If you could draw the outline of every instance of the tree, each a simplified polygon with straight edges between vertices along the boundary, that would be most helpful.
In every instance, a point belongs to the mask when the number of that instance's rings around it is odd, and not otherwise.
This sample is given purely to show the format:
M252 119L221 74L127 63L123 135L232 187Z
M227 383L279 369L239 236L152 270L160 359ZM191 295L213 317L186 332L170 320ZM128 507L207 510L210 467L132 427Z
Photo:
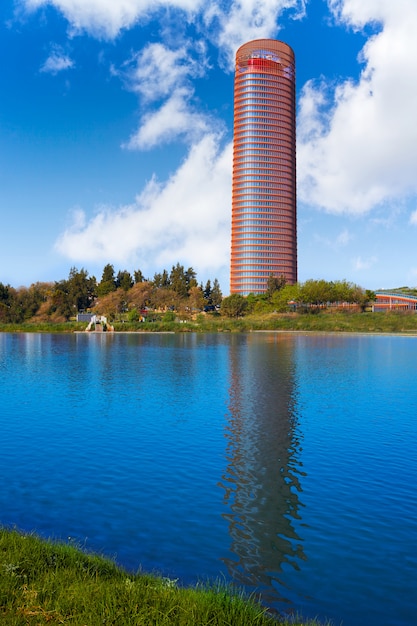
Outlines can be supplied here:
M196 287L198 284L196 278L196 273L192 267L189 267L185 273L187 288L188 292L192 287Z
M222 302L223 297L219 282L217 278L215 278L213 284L213 286L211 292L211 304L215 306L220 306Z
M370 290L366 290L365 293L367 304L370 304L371 302L375 302L376 298L376 295L374 291Z
M69 279L56 282L52 293L51 312L67 320L79 311L90 307L95 297L96 281L94 277L89 278L87 270L71 267L68 278Z
M13 318L12 312L14 301L13 294L13 290L10 285L5 285L2 283L0 283L0 322L7 323L13 321L12 316Z
M358 287L355 291L354 298L354 302L356 302L361 309L362 312L373 302L376 300L376 295L374 291L368 290L364 291L362 288Z
M68 294L71 306L77 311L87 309L92 305L96 292L96 278L88 276L88 272L83 268L79 270L73 266L69 273L67 284Z
M139 269L134 271L134 280L135 284L141 283L145 281L144 277L141 270Z
M354 298L353 294L355 289L355 286L345 280L340 281L333 281L329 283L330 292L329 299L330 302L334 303L353 302Z
M116 290L116 283L114 273L114 268L112 264L107 264L103 270L102 278L100 282L97 286L97 295L100 297L104 296Z
M203 310L206 302L203 291L202 291L201 287L197 286L192 286L189 291L189 305L192 309Z
M153 278L152 282L155 288L160 288L162 285L162 275L159 273L155 273Z
M116 288L121 288L125 291L127 292L133 285L133 280L131 274L126 270L122 270L124 271L119 271L116 280Z
M315 305L317 306L326 304L332 300L332 285L324 280L316 280L310 279L301 285L299 292L300 301L306 305Z
M62 280L55 283L52 295L51 302L50 313L55 314L54 317L58 319L68 320L75 312L68 292L68 281Z
M168 308L172 308L177 309L180 305L181 299L176 292L169 288L161 288L163 287L156 288L154 287L150 295L149 302L151 308L163 310Z
M185 271L183 266L177 263L177 265L172 267L170 275L170 283L171 289L177 293L181 297L185 298L188 294L187 281Z
M177 266L173 266L169 277L170 288L178 294L181 298L185 298L188 296L190 288L198 285L196 278L196 273L191 267L185 270L183 266L178 263L177 262Z
M152 283L147 281L143 281L135 284L126 294L129 308L134 308L139 311L149 304L150 299L152 294Z
M281 275L278 277L271 273L268 278L267 285L267 294L270 299L274 292L278 291L283 288L286 284L286 279L284 275Z
M50 296L52 287L51 283L42 283L39 282L32 284L29 288L21 287L17 290L17 300L19 304L20 313L22 321L28 320L36 316L42 306L47 304L48 299Z
M161 276L161 287L166 288L168 288L170 285L170 279L168 273L166 269L164 269Z
M5 285L2 283L0 283L0 302L5 303L7 303L9 299L10 295L10 289L11 289L10 285Z
M212 291L211 283L210 279L208 279L206 285L203 291L203 295L207 305L211 305L212 303L211 297Z
M111 292L104 296L100 298L99 302L97 302L94 308L96 313L99 314L104 315L110 319L114 319L123 312L125 311L126 307L126 293L121 288Z
M154 277L152 282L153 282L154 287L159 288L166 288L170 286L170 279L168 273L166 269L164 269L162 273L155 273Z
M243 315L247 306L247 302L243 296L239 294L232 294L222 300L221 307L221 313L229 317L238 317Z
M273 294L270 301L272 307L274 311L279 312L285 312L289 310L294 307L294 303L299 302L299 286L297 283L292 285L287 285Z

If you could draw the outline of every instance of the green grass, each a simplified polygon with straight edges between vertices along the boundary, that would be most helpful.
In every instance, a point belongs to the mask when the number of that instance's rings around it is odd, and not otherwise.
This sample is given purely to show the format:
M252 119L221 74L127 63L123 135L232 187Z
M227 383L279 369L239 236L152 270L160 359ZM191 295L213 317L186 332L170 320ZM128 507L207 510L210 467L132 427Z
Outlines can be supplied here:
M180 587L172 580L142 573L131 574L120 568L112 561L96 555L89 555L72 545L42 540L34 535L20 533L15 530L0 528L0 623L9 626L31 626L63 624L78 626L112 625L129 626L163 626L167 625L190 626L270 626L280 624L302 625L301 620L279 621L268 615L266 610L252 599L245 598L242 594L220 585L185 588ZM303 622L312 625L317 622Z
M68 321L70 322L50 323L52 322L34 323L27 322L18 324L16 323L0 323L0 332L24 332L28 333L32 332L43 333L71 333L77 331L84 331L87 325L86 323Z
M373 333L417 333L417 313L392 312L364 313L355 312L321 311L315 314L284 313L262 313L246 315L240 318L229 318L217 314L199 315L196 320L188 320L183 323L172 321L165 321L158 319L154 321L138 322L114 322L115 331L140 332L174 332L178 333L191 332L247 332L265 330L317 332L350 332ZM85 331L86 323L68 322L56 324L0 324L0 332L64 332Z
M185 323L169 322L154 322L115 324L115 331L127 331L138 332L143 331L200 332L243 332L275 330L280 331L329 332L391 333L417 333L417 313L389 312L378 313L340 312L333 312L323 311L316 314L272 313L254 314L246 315L240 318L229 318L218 315L198 316L197 320L190 320Z

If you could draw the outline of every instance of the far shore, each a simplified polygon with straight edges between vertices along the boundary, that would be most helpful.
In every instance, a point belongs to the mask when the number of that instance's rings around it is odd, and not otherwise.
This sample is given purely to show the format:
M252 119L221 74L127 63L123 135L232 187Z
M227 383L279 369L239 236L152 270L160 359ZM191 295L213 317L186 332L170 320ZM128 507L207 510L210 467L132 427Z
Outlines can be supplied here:
M417 313L392 311L382 312L350 312L325 310L313 313L269 313L251 314L233 318L218 314L199 314L193 317L184 315L173 321L166 321L161 317L155 317L152 321L136 322L125 320L112 320L113 331L86 331L86 323L71 321L55 323L51 321L47 322L34 321L18 324L0 323L0 332L27 333L67 333L107 335L130 333L235 333L258 332L302 333L385 334L409 336L417 336Z

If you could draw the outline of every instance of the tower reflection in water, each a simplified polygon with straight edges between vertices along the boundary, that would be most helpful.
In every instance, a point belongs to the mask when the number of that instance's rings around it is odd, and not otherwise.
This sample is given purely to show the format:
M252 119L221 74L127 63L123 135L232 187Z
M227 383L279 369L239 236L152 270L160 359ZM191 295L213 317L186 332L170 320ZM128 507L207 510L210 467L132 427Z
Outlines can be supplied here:
M305 558L301 538L298 533L301 522L300 479L303 475L300 459L301 444L296 408L296 381L293 356L294 343L290 336L270 333L231 337L230 356L230 416L226 430L228 463L220 484L224 491L224 503L227 509L223 516L228 522L231 540L230 555L223 560L232 579L260 594L268 603L285 602L285 571L288 567L298 569Z

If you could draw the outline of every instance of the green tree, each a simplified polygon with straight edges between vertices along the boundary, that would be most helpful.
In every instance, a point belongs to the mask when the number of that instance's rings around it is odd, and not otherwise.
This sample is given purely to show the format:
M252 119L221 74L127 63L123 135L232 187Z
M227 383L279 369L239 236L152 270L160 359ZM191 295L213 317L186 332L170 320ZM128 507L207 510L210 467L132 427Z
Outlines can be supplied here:
M79 271L76 267L71 267L69 274L68 279L55 282L52 294L51 305L51 312L65 319L68 319L79 311L90 307L95 297L96 281L94 277L89 278L88 273L84 268Z
M170 285L171 289L177 293L181 298L187 297L188 293L187 277L183 266L177 263L177 265L172 267L169 279L170 279Z
M206 285L203 291L203 295L207 305L212 305L212 297L211 299L212 291L211 283L210 278L208 281L207 279Z
M186 298L189 294L189 290L193 287L199 286L196 279L196 273L190 266L186 271L183 266L178 263L172 267L171 272L169 276L169 285L171 289L177 293L180 298Z
M35 316L43 305L47 302L51 292L51 283L42 283L39 282L32 284L29 288L21 287L17 290L17 300L19 304L20 312L22 321L28 320Z
M362 312L376 300L376 293L370 290L365 290L361 287L355 286L353 294L353 299L352 301L356 303L361 308Z
M274 292L278 291L283 288L286 284L286 279L284 275L277 276L272 273L268 276L267 287L267 296L270 298L274 293Z
M192 267L189 267L186 271L185 273L187 288L188 291L192 288L197 286L198 284L196 278L196 273Z
M292 285L287 285L273 294L271 298L271 305L274 311L281 313L292 309L299 300L299 286L297 283Z
M152 283L153 283L154 287L159 288L168 288L170 285L170 278L166 269L164 269L162 273L155 273Z
M246 297L247 305L247 312L259 313L263 313L271 311L272 309L270 298L267 293L259 294L255 294L251 293Z
M170 278L166 269L164 269L161 275L161 286L162 288L166 288L170 287Z
M213 282L213 286L211 292L211 304L215 306L220 306L222 302L223 297L219 282L217 278L215 278Z
M221 313L229 317L239 317L243 315L247 307L247 302L243 296L239 294L231 294L231 295L223 299L221 305Z
M138 310L135 308L133 308L129 310L127 318L129 322L138 322L140 318L140 314Z
M75 312L69 296L68 281L64 280L60 280L62 281L56 282L52 293L50 313L54 315L56 319L62 318L64 320L68 320Z
M370 290L366 290L365 293L367 304L370 304L376 300L376 294L374 291ZM417 295L416 293L415 295Z
M97 286L97 294L100 298L116 290L116 282L114 272L114 266L111 264L107 264L103 270L102 277L100 282Z
M70 271L67 283L68 293L71 304L76 311L84 310L92 306L96 293L96 278L88 276L88 271L83 268L79 270L73 266Z
M5 285L2 283L0 283L0 322L4 323L15 322L21 321L18 319L14 319L16 315L15 308L16 304L15 291L10 285Z
M160 288L162 285L162 277L161 273L155 273L153 278L152 282L155 288Z
M11 288L10 285L4 285L4 284L0 282L0 302L5 303L9 302L10 292Z
M134 280L135 284L141 283L145 281L145 279L141 270L139 269L134 271Z
M131 275L127 270L123 270L118 272L116 280L116 288L121 288L125 291L127 291L132 288L133 284L133 280Z
M325 305L332 300L332 285L324 280L315 280L311 279L308 280L300 286L299 295L300 301L305 305L317 305L315 306Z

